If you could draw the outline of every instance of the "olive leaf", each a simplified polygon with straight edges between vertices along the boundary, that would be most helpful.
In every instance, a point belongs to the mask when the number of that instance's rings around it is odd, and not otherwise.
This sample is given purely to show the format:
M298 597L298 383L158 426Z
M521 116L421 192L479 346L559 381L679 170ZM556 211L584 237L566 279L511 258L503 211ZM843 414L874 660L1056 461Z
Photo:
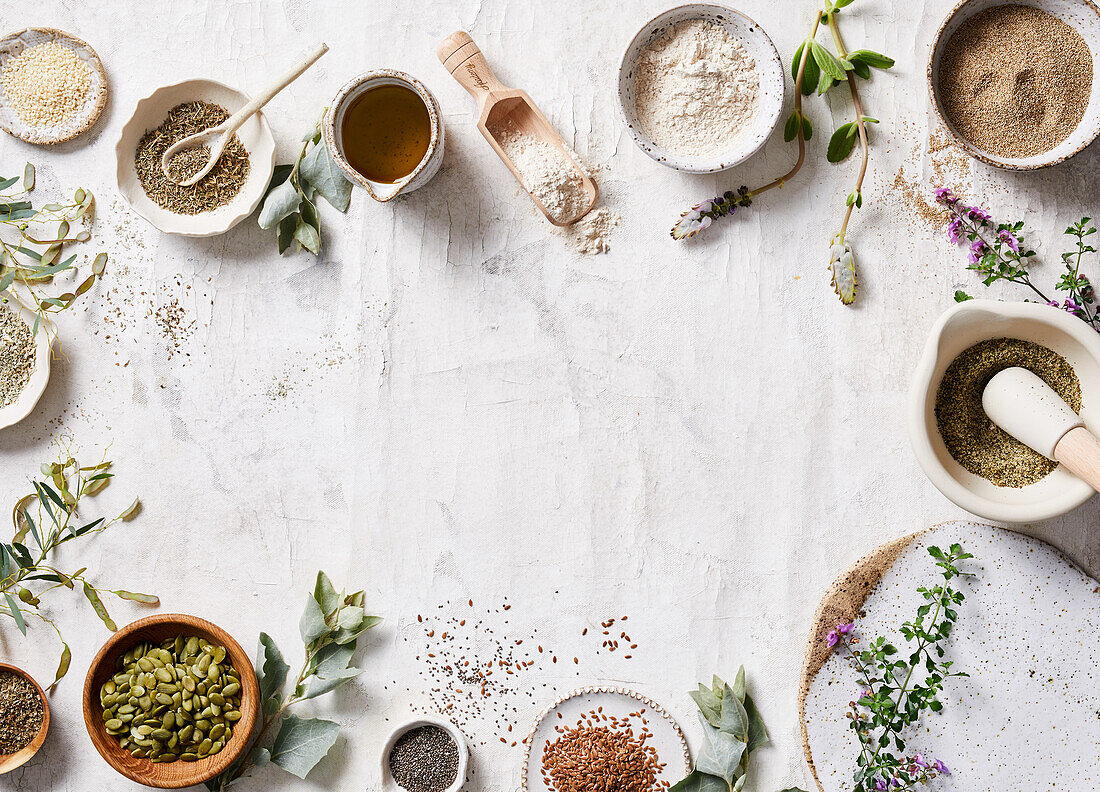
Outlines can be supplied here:
M339 723L317 718L303 719L291 714L285 717L270 752L270 761L304 781L307 775L328 752L335 742L339 734Z
M112 590L111 593L122 599L149 605L159 605L160 601L157 596L121 590Z
M300 176L311 185L335 208L342 212L346 212L350 203L352 184L345 176L331 155L324 141L317 142L302 160L299 169Z
M108 628L112 631L116 631L117 627L109 615L96 589L85 581L83 584L83 592L85 596L91 604L94 611Z

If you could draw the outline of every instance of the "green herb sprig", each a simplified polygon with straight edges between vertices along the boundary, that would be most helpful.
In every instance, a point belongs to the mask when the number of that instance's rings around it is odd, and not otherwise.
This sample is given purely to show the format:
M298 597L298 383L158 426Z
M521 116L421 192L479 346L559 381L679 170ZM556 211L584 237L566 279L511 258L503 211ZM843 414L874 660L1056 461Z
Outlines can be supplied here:
M379 617L367 615L364 609L364 593L338 594L324 572L319 571L313 591L308 599L299 625L306 658L288 694L284 690L290 669L273 639L266 633L260 633L257 660L263 719L251 750L243 759L206 784L211 792L223 790L250 772L253 767L275 764L302 780L327 753L339 736L339 723L319 718L304 719L288 712L293 705L331 692L363 672L351 665L359 636L382 621Z
M112 481L111 462L104 459L94 465L82 466L63 447L59 461L41 465L42 479L32 481L33 492L22 497L13 508L14 535L11 543L0 543L0 612L12 619L21 633L27 635L27 617L36 619L53 629L62 645L62 653L54 680L49 689L53 689L69 670L71 652L57 623L40 611L41 598L50 591L60 588L80 589L106 627L113 631L117 629L103 602L103 596L109 592L119 598L149 605L159 605L157 596L121 590L101 589L87 579L84 567L71 572L62 571L53 559L56 549L70 541L102 532L116 523L131 521L141 510L139 499L111 520L101 517L88 521L78 516L83 503L103 490Z
M849 725L859 744L860 751L853 777L855 792L874 792L885 789L904 791L928 782L940 774L950 774L949 768L938 760L930 763L919 753L907 755L903 732L915 724L926 711L939 712L943 706L940 697L945 681L953 677L966 677L966 673L952 670L953 662L945 659L944 642L948 639L958 618L957 606L964 601L964 594L950 585L952 580L972 575L959 569L959 563L974 557L953 543L947 553L934 545L927 550L941 571L943 583L918 589L925 601L918 609L915 618L902 625L900 633L913 647L907 658L899 659L899 650L883 637L873 638L861 650L851 624L839 625L826 638L830 646L841 646L859 677L863 691L858 700L851 702L847 716Z
M298 250L305 248L317 256L321 252L321 225L316 203L316 195L320 195L340 212L346 212L350 204L352 186L333 159L322 139L321 119L310 132L302 138L303 144L293 165L278 165L274 170L258 219L261 228L278 227L277 236L278 251L281 255L295 243Z
M869 166L869 144L867 126L878 121L865 114L857 80L870 78L872 69L889 70L894 64L894 59L867 49L848 51L841 34L838 19L841 10L855 0L834 0L815 12L810 32L794 54L791 65L795 88L794 108L785 125L784 139L788 142L797 141L798 157L793 167L786 173L761 187L750 190L745 186L697 205L683 214L672 230L673 239L683 239L693 236L711 225L714 220L734 213L738 208L750 206L753 198L771 189L782 187L800 171L805 161L806 141L812 138L813 126L803 107L803 97L815 93L822 95L841 83L847 83L852 99L853 120L841 125L832 135L827 150L827 160L836 163L846 160L852 153L858 140L862 156L861 163L852 191L847 195L845 212L839 231L831 238L829 268L833 289L844 304L851 304L856 298L857 280L854 252L846 236L853 211L863 206L863 185ZM836 53L816 39L822 24L830 30Z
M22 177L0 177L0 230L7 233L0 233L0 302L12 301L37 315L32 329L35 334L41 325L50 330L50 315L71 307L77 298L88 292L105 271L108 254L100 252L93 260L90 273L74 290L51 296L44 293L41 287L52 282L57 275L77 270L75 253L63 258L68 246L89 241L92 235L85 227L73 233L72 224L90 222L94 214L95 201L91 193L83 189L76 190L71 201L64 203L46 203L36 210L29 196L35 186L35 167L27 162Z
M947 230L949 239L956 244L969 243L969 269L980 274L984 285L989 286L1000 281L1021 285L1031 290L1042 302L1073 314L1100 333L1100 312L1097 308L1094 289L1089 278L1080 271L1085 256L1098 253L1089 240L1097 231L1091 217L1084 217L1064 230L1064 235L1072 239L1073 248L1061 254L1063 270L1053 289L1067 294L1064 298L1053 299L1034 282L1029 268L1037 253L1026 246L1022 234L1023 222L994 223L990 213L979 207L966 205L947 188L935 190L936 201L947 209L950 219ZM969 300L973 296L962 290L957 290L954 296L957 303Z
M697 690L690 693L700 710L700 720L704 733L702 748L698 754L694 771L671 788L670 792L740 792L747 782L750 753L768 742L769 738L762 718L746 688L745 668L741 666L731 686L715 675L710 687L700 683ZM796 788L790 788L782 792L805 792Z

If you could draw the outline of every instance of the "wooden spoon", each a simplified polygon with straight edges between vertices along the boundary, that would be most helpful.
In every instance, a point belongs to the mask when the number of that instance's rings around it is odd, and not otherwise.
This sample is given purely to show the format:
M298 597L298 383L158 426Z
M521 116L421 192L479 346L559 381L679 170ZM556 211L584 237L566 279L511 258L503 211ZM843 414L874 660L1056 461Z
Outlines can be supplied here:
M240 109L220 124L179 140L167 149L162 156L161 167L168 179L182 186L191 186L206 176L217 163L225 148L239 127L283 89L295 80L324 54L328 51L327 45L322 43L296 65ZM204 167L189 178L177 181L169 170L169 162L182 150L205 147L208 152L208 159Z
M536 204L551 223L558 226L572 225L590 212L598 197L598 186L577 162L556 131L524 91L507 87L496 77L477 45L465 31L456 31L443 40L437 50L438 57L448 71L479 103L478 128L486 139L525 189L523 177L491 131L512 125L522 134L536 138L561 153L562 157L576 168L582 178L588 202L583 210L575 217L565 221L554 218L540 200L528 190Z

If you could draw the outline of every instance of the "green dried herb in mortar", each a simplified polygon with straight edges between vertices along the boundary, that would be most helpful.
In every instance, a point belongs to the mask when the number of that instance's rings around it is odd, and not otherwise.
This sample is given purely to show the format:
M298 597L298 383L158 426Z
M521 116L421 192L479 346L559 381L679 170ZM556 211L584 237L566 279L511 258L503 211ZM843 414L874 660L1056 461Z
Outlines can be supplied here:
M968 471L1002 487L1020 488L1037 482L1053 471L1058 465L1024 445L994 424L984 411L982 397L986 385L995 374L1009 367L1023 367L1035 373L1060 395L1076 413L1081 409L1081 390L1077 374L1063 357L1046 347L1020 339L998 338L984 341L965 350L948 366L937 392L935 411L939 431L951 456Z

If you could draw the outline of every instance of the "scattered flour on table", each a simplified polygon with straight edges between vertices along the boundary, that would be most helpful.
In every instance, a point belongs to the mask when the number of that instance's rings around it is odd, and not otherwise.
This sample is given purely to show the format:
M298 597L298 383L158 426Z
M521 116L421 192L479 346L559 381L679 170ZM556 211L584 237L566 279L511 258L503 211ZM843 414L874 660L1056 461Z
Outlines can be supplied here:
M621 217L604 207L599 207L590 212L578 222L566 229L569 242L573 249L585 255L596 255L605 253L610 250L609 237L613 228L620 223Z
M520 175L524 187L537 198L556 221L567 222L577 217L588 207L589 198L585 188L583 174L578 165L565 154L542 140L522 131L509 118L490 125L489 130Z
M740 41L719 24L708 20L694 19L677 23L648 45L639 56L635 81L636 112L644 132L660 147L679 154L705 156L729 151L749 126L756 112L759 83L754 61Z

